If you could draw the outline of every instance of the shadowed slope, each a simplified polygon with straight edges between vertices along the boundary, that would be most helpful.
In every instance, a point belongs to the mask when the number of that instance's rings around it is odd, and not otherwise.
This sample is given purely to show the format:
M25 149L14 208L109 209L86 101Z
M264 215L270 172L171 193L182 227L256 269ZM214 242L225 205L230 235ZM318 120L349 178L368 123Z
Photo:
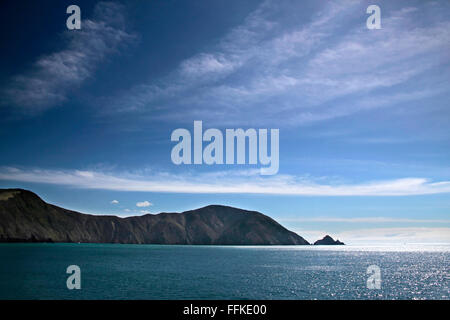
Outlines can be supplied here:
M298 245L309 244L306 240L285 228L269 217L258 212L218 205L212 205L202 208L181 213L164 213L124 218L113 216L90 215L68 210L46 203L32 192L20 189L0 189L0 242L74 242L164 244L203 244L246 245Z

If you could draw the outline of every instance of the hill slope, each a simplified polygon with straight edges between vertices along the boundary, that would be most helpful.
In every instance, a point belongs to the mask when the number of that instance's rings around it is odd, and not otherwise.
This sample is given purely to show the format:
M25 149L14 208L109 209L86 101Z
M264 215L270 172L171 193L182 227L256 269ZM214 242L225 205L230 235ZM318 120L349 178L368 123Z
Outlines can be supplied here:
M20 189L0 189L0 242L82 242L105 243L168 244L278 245L300 245L309 244L305 239L285 228L269 217L254 211L248 211L232 207L213 205L198 209L179 213L164 213L124 218L113 216L101 216L84 214L68 210L46 203L35 194L29 191Z

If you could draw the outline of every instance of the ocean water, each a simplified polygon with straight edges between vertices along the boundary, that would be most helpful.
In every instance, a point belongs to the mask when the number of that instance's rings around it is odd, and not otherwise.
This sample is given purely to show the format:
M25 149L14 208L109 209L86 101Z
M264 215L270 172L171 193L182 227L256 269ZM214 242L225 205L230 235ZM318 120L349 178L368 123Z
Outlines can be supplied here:
M401 247L309 246L191 246L96 244L0 244L0 299L449 299L450 270L449 265L450 245L416 245ZM68 265L79 265L81 272L81 290L67 290L66 281L70 275L65 272ZM370 264L380 267L381 289L367 289L367 280L371 275L366 273Z

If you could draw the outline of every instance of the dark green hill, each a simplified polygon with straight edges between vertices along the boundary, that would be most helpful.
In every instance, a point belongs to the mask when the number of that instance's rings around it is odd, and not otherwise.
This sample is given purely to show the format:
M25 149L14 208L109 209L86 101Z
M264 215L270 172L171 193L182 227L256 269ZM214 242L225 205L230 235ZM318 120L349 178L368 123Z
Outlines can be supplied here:
M218 205L212 205L198 209L179 213L164 213L123 218L114 216L90 215L64 209L47 203L30 191L19 189L0 189L0 242L73 242L151 244L184 244L249 245L304 245L309 243L297 234L288 230L269 217L258 212Z

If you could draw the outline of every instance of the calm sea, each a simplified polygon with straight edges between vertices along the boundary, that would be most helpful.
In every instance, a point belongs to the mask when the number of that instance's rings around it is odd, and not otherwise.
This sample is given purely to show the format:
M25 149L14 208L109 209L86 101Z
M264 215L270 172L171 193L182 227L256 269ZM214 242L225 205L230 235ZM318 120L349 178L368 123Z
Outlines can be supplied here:
M405 247L365 247L343 246L334 247L276 246L253 247L239 246L179 246L100 244L0 244L0 299L449 299L450 270L449 265L450 245L413 245ZM66 284L67 277L66 269L69 265L78 265L81 271L81 290L68 290ZM372 275L366 273L370 265L379 266L381 274L381 289L367 289L367 279Z

